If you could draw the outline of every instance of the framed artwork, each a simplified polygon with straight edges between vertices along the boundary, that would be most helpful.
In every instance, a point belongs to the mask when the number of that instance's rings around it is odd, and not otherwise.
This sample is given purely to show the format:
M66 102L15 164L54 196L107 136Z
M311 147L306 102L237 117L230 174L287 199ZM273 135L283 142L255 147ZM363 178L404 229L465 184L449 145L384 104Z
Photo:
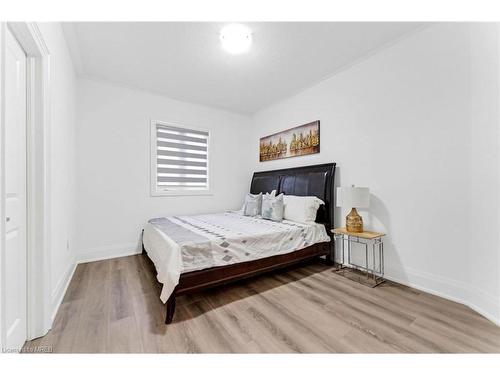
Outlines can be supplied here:
M320 152L320 120L302 125L277 133L264 137L260 139L260 161L259 162L313 154Z

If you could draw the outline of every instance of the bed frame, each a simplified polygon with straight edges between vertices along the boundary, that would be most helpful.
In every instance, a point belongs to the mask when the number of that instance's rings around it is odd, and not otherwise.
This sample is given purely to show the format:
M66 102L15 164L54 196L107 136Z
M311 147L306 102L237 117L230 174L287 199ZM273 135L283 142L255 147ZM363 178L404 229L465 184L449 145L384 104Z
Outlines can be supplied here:
M198 292L203 290L261 274L310 260L325 255L326 263L332 265L334 261L334 239L329 243L319 243L291 253L273 256L261 259L224 266L215 267L181 274L178 284L166 303L166 324L171 324L175 312L176 296ZM259 172L253 174L250 190L252 194L264 193L276 190L278 194L305 196L315 196L326 202L318 210L316 221L325 225L328 234L330 237L334 221L334 191L335 163L324 164L293 168Z

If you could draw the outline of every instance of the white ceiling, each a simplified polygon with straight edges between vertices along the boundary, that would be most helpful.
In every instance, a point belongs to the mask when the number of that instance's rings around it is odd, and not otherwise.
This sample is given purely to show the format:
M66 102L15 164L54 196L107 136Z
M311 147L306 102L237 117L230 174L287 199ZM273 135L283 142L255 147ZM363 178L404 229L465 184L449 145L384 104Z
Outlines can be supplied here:
M223 23L147 23L127 22L121 23L106 22L102 23L67 23L63 25L68 44L77 70L81 75L119 83L164 95L176 99L249 114L297 92L317 82L379 48L392 42L422 25L415 23L245 23L253 30L253 45L248 53L240 55L231 55L222 50L218 35Z

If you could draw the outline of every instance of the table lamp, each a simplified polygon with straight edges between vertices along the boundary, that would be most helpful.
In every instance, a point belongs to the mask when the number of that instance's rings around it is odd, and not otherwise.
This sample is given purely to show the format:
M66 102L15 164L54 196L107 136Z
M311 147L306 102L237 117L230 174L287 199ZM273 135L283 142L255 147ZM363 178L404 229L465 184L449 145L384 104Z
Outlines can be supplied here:
M343 207L352 208L346 219L346 231L357 233L363 232L363 222L362 218L357 212L356 208L365 208L369 207L369 188L365 187L356 187L353 185L350 187L337 187L337 207Z

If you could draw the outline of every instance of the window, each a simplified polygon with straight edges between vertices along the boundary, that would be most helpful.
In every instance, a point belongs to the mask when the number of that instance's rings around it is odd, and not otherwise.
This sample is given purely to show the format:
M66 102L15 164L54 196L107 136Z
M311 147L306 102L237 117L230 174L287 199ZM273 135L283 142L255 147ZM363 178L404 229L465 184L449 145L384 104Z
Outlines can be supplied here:
M209 140L209 131L184 127L177 125L154 121L151 125L151 195L200 195L209 193L209 162L208 158Z

